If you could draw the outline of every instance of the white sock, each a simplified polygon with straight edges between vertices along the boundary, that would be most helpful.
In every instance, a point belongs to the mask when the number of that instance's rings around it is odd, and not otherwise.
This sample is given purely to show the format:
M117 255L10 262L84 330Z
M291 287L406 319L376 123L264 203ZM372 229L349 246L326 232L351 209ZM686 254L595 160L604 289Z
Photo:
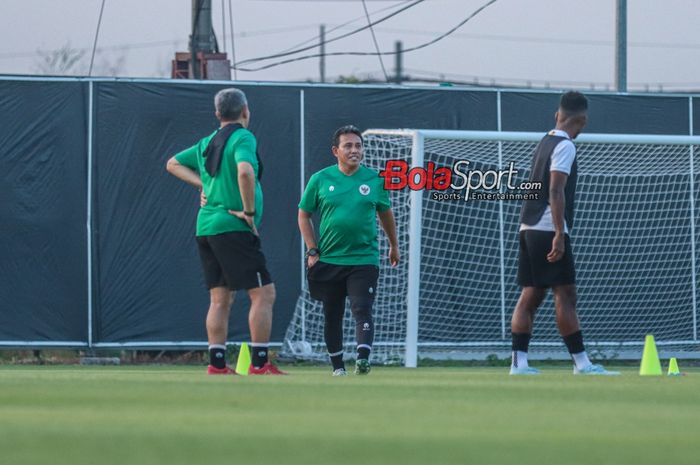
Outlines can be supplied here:
M582 369L592 364L587 355L586 351L585 351L575 354L571 354L572 357L575 365L578 370Z
M512 362L510 366L520 368L528 368L528 353L520 351L512 351Z

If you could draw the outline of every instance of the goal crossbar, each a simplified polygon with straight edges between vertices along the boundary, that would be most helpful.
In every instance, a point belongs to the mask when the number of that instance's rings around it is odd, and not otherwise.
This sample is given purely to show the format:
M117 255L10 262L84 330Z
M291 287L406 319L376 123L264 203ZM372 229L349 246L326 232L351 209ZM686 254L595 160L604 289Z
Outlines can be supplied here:
M506 142L510 141L537 142L542 139L544 133L536 132L480 131L405 129L371 129L365 131L362 135L388 135L409 137L413 138L420 133L424 138L448 140L499 141ZM579 143L602 143L635 144L684 145L700 145L700 136L676 135L607 134L595 133L588 134L584 133L578 136L575 141Z

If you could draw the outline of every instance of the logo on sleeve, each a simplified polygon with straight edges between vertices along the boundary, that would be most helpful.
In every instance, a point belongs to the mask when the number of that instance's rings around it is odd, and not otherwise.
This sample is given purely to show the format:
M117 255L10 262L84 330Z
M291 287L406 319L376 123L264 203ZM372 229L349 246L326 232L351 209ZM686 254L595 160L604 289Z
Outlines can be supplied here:
M364 184L359 187L359 192L363 195L365 196L369 194L370 192L370 188L368 185Z

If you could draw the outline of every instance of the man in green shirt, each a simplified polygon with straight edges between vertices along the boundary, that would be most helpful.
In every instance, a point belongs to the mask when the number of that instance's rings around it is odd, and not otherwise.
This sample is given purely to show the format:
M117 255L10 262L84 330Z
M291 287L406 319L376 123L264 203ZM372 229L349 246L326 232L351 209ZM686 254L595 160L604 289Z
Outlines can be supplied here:
M298 219L299 227L307 248L307 275L311 297L323 302L325 340L335 376L347 375L343 361L343 317L345 309L345 298L349 297L351 310L356 323L357 357L355 374L368 374L370 370L369 358L374 336L374 324L372 318L372 307L376 293L379 259L376 222L377 215L390 243L389 257L392 267L399 263L399 255L395 223L388 194L377 172L361 165L363 157L363 139L360 131L354 126L343 126L336 131L333 138L332 153L337 159L337 163L312 175L303 194L299 207ZM311 216L316 211L320 216L320 240L316 242Z
M249 374L284 374L268 361L268 348L275 295L275 288L267 268L257 230L262 216L263 198L259 178L262 168L256 151L257 143L255 137L248 129L250 114L245 93L231 87L218 92L215 97L216 115L220 122L220 128L194 145L171 158L167 164L167 172L200 190L202 201L197 220L196 235L206 283L210 293L210 304L206 321L210 357L209 374L237 374L226 363L225 358L228 323L234 290L246 289L251 301L249 320L251 337L252 361Z

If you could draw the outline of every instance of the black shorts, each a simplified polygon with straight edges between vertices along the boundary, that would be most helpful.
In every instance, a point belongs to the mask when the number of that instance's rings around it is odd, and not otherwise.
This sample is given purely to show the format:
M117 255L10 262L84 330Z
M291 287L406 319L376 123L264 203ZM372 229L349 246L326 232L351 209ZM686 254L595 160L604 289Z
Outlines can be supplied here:
M222 234L196 237L206 284L209 290L216 287L227 287L232 290L250 289L261 287L271 283L272 279L266 267L266 261L261 249L260 238L251 232L230 232Z
M322 301L330 301L347 297L364 297L373 302L376 291L379 270L377 266L371 265L335 265L318 261L315 265L307 270L307 276L311 298Z
M569 236L565 234L565 249L563 257L555 263L548 262L546 257L551 250L554 232L533 230L520 231L520 246L517 281L520 286L525 287L550 288L555 286L575 284L575 273L574 258Z

